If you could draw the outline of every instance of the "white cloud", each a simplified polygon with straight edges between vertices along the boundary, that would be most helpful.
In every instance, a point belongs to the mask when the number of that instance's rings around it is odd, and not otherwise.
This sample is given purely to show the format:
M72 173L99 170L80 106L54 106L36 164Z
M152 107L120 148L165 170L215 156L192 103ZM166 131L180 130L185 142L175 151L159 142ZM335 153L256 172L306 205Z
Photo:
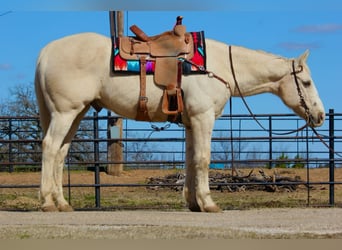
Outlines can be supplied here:
M301 26L297 28L294 30L295 32L304 33L332 33L337 32L342 30L342 24L336 24L332 23L330 24L325 24L311 25Z
M289 50L301 50L312 49L316 49L321 47L322 46L317 43L306 43L288 42L285 42L278 44L278 46L284 49Z
M0 70L3 71L12 69L12 65L11 65L7 63L0 63Z

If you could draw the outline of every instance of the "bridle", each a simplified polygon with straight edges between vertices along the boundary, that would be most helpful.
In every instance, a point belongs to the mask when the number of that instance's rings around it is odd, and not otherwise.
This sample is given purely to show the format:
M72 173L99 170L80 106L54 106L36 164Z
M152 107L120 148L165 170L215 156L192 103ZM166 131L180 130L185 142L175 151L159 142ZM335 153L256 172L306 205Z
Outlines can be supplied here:
M298 95L300 99L300 104L303 108L305 111L305 119L308 125L309 124L310 124L313 119L313 116L312 116L308 107L306 103L300 87L299 84L297 74L303 71L303 66L301 65L299 65L299 70L296 71L295 66L295 60L292 60L292 70L291 74L294 76L294 80L296 85Z
M278 133L272 132L272 134L277 135L286 135L298 132L304 129L309 126L309 125L312 120L312 116L309 109L307 105L299 84L297 74L303 71L303 66L299 64L299 70L296 71L295 66L295 60L292 60L292 70L291 74L294 76L294 80L300 100L300 104L305 111L305 118L306 124L299 128L288 132L282 133ZM252 111L248 104L243 95L236 77L234 66L233 64L232 47L233 46L229 45L229 60L232 74L234 81L235 86L245 106L252 117L261 128L265 131L271 132L263 126L259 121L256 116ZM188 63L194 66L204 73L208 75L208 77L217 79L225 85L229 89L231 94L233 93L229 82L220 77L211 71L208 71L204 66L198 65L192 61L184 58L180 58L181 61Z
M296 70L295 65L295 60L292 60L292 70L291 75L293 75L296 86L297 92L300 99L300 106L304 109L305 113L305 118L306 124L299 128L288 132L280 133L270 132L274 135L286 135L299 132L303 130L308 127L310 127L319 140L332 152L338 156L342 157L342 155L337 153L332 149L329 146L324 140L322 136L318 133L316 129L310 126L309 126L313 119L313 117L306 103L301 89L299 84L297 74L303 72L303 66L299 64L299 68L300 69ZM229 58L232 75L234 80L235 86L238 91L241 98L248 111L252 117L263 130L269 132L271 131L267 129L261 124L252 111L246 101L239 86L236 76L233 64L232 50L232 46L230 44L229 49ZM198 65L192 61L184 58L180 58L181 61L191 64L197 68L202 72L206 74L211 78L216 78L227 87L232 95L233 92L229 82L220 77L211 71L208 71L204 66Z
M294 81L296 85L298 95L300 99L300 104L305 111L305 118L306 124L299 128L292 131L287 132L283 133L278 133L272 132L272 134L279 135L287 135L289 134L298 132L308 127L310 127L313 132L326 148L331 152L339 156L340 157L342 157L342 155L337 152L328 145L324 140L322 136L317 131L314 127L310 126L309 126L312 122L313 118L312 114L310 112L309 108L306 103L301 89L299 84L297 74L303 71L303 66L299 64L299 68L297 71L295 68L295 60L292 60L292 71L291 73L294 77ZM229 56L231 68L232 73L236 88L237 88L238 92L250 114L263 130L270 132L270 131L265 128L262 125L256 118L255 116L249 107L245 99L242 94L241 90L240 90L238 82L236 78L235 71L233 65L231 46L229 46Z
M311 122L313 118L306 103L304 98L300 87L298 82L297 75L295 74L302 72L303 70L303 66L301 65L299 65L300 69L296 71L295 68L295 62L293 59L292 64L292 74L294 75L294 79L296 84L298 94L300 98L300 103L303 108L304 108L306 117L306 122L307 122L306 126L308 126ZM342 157L342 155L337 152L328 145L324 140L322 135L320 135L314 127L310 127L313 132L317 137L324 145L329 151L335 154L340 157Z

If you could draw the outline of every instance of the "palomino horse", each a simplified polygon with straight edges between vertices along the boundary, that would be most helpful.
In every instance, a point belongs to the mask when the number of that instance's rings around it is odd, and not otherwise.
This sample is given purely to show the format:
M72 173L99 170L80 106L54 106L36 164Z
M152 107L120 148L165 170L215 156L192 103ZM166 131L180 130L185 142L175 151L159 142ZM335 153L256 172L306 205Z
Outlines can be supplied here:
M325 118L325 112L306 63L308 51L296 59L288 59L263 52L225 44L214 40L206 39L207 70L220 77L212 77L213 74L183 76L182 83L184 94L184 110L182 114L182 120L186 129L186 178L183 194L190 210L195 211L216 212L220 210L211 197L208 180L208 166L210 162L212 129L216 118L220 116L227 101L231 96L245 96L268 92L272 93L280 97L284 103L313 127L322 125ZM139 75L114 75L111 70L112 50L111 39L94 33L84 33L70 36L52 42L43 48L38 59L35 78L35 85L44 137L42 145L42 170L40 194L43 202L42 211L72 211L72 208L64 198L62 186L62 175L65 159L72 139L82 118L93 103L133 120L136 116L139 94ZM147 82L148 112L152 121L161 122L166 121L167 117L162 111L161 106L163 90L154 84L153 76L147 75Z

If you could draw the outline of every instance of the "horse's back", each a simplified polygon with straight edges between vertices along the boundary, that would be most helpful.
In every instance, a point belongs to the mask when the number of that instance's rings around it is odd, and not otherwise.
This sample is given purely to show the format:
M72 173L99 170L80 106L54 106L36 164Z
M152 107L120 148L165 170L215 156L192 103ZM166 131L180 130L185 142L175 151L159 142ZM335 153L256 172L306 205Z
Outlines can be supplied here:
M91 65L96 60L100 60L98 62L105 61L103 60L110 57L111 46L111 42L109 38L95 33L81 33L79 34L71 35L53 41L48 44L42 49L38 60L38 64L47 63L52 67L57 66L61 67L62 66L68 67L73 66L77 69L84 68L84 66Z

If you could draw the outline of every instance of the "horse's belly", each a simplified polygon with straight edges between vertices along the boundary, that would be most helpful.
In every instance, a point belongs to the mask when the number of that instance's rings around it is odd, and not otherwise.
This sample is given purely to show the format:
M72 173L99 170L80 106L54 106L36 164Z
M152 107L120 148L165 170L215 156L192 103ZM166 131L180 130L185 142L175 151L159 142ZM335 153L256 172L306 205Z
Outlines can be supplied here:
M105 108L109 109L113 111L117 114L121 115L130 119L135 119L138 107L139 100L141 97L140 80L138 75L134 76L115 76L110 79L103 87L101 95L101 102ZM161 104L162 100L163 90L154 84L153 80L153 76L147 76L146 81L146 88L145 95L147 98L147 105L150 118L155 121L165 121L167 117L162 113L161 108Z

